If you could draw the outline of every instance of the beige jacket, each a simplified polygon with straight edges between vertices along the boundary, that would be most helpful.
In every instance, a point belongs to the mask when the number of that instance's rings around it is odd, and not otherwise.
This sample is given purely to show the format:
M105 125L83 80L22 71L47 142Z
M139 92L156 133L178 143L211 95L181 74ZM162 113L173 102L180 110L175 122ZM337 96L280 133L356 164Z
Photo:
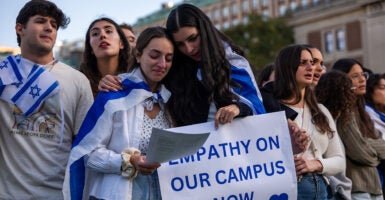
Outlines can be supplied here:
M382 194L381 186L379 176L376 168L380 162L381 159L385 159L385 141L380 138L375 140L366 138L362 136L357 123L355 117L352 117L352 120L349 121L347 125L337 124L337 129L343 143L345 147L346 153L346 163L347 161L346 170L346 174L352 181L353 186L352 189L352 193L359 192L364 192L376 195Z

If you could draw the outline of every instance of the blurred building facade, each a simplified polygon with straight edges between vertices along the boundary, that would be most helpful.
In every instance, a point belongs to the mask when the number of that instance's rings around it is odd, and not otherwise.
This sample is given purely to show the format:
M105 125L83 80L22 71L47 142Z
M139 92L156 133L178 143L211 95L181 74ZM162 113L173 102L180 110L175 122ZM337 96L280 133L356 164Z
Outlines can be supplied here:
M9 55L21 54L20 53L20 48L16 48L3 46L0 46L0 61L2 60Z
M74 40L76 41L68 42L60 42L57 46L57 51L55 51L55 57L56 57L61 61L76 69L79 69L83 54L84 48L84 40Z
M338 59L344 57L348 57L356 59L362 63L366 67L375 72L384 73L385 69L385 0L329 0L322 3L320 2L318 6L311 7L292 13L292 17L288 20L288 24L293 26L294 30L296 43L310 43L320 48L323 53L326 66L330 67Z
M54 54L55 58L57 58L61 61L77 69L78 69L81 61L84 47L84 41L82 40L76 40L78 41L68 42L57 42L54 48ZM9 55L13 55L20 54L21 52L19 47L15 48L14 47L10 47L0 46L0 61L2 60Z

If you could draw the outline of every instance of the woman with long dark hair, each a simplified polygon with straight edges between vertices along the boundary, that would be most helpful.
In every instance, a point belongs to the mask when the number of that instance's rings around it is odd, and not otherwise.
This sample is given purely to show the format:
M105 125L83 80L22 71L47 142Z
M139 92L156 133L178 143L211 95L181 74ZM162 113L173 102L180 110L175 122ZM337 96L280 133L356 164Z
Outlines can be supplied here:
M371 74L367 82L366 89L367 90L365 95L366 103L366 110L370 117L374 123L376 129L380 131L382 136L382 139L385 140L385 74ZM377 167L380 175L382 185L383 195L385 191L384 177L385 175L385 160L382 160L379 166Z
M116 75L120 73L125 73L132 62L129 55L130 47L124 34L116 22L109 18L104 17L95 20L92 22L87 30L85 40L85 46L82 63L80 65L80 69L86 76L90 82L94 97L96 97L98 90L98 85L101 78L108 74L112 75Z
M173 42L175 46L174 66L166 77L165 82L166 87L171 91L172 95L167 105L174 122L174 126L181 126L211 121L215 121L216 128L220 124L229 123L236 117L246 116L258 113L265 113L265 112L254 77L249 64L245 58L239 55L243 53L238 47L234 46L230 40L216 29L207 16L198 8L189 4L182 4L172 10L167 19L167 30L172 36ZM101 91L116 90L119 86L119 80L116 76L111 78L106 77L99 88ZM186 28L195 32L185 32ZM232 59L232 63L228 61Z
M354 91L355 97L353 103L354 105L346 117L340 119L343 123L337 123L338 132L340 135L345 147L346 153L346 158L347 165L346 174L352 181L352 199L383 199L380 180L376 167L379 165L381 159L385 159L385 141L380 138L379 133L375 130L374 125L365 109L365 100L364 96L366 92L366 83L368 76L361 63L354 59L348 58L338 59L331 69L340 71L346 74L351 79L352 85L351 89ZM335 95L330 98L336 99Z
M120 92L99 93L87 115L74 142L69 161L70 171L71 199L91 199L118 200L122 199L159 200L161 196L157 170L161 163L148 162L146 155L148 151L152 128L158 128L163 129L171 127L171 121L167 113L165 104L168 100L171 94L163 85L164 78L172 67L172 60L174 48L169 35L163 27L149 27L142 32L138 38L135 53L136 63L130 68L128 73L120 74L123 88Z
M189 4L181 4L171 11L167 19L166 27L168 32L172 35L173 42L175 46L174 66L165 79L165 84L172 94L170 100L167 104L175 126L180 126L194 124L209 121L215 121L216 128L220 124L229 123L236 117L240 117L255 114L261 114L266 112L262 102L261 96L249 63L243 56L243 51L215 27L206 14L196 6ZM307 136L300 131L297 125L289 121L290 130L293 134L293 144L295 152L302 151L306 145ZM101 81L98 89L102 91L115 90L119 87L119 78L108 76Z
M215 27L207 16L198 8L189 4L182 4L171 11L167 19L166 27L168 32L172 34L174 43L176 47L174 62L175 66L166 79L166 84L173 95L169 102L171 114L176 120L176 125L186 125L195 123L204 122L213 117L215 113L211 112L225 106L234 105L237 101L245 102L257 113L264 113L265 111L260 99L259 92L248 61L242 57L243 53L240 48L233 44L230 39L218 30ZM235 104L240 108L240 104Z
M366 110L374 123L376 129L380 131L382 135L382 137L385 141L385 74L372 74L367 81L366 88L366 92L365 96L366 102Z
M298 199L327 199L328 194L326 176L334 175L341 172L345 169L345 160L339 137L336 133L336 129L333 118L329 112L322 104L318 104L311 88L314 73L313 58L310 50L301 45L290 45L281 50L275 60L275 77L273 93L274 97L286 106L294 110L298 113L295 122L311 136L310 145L304 153L298 154L294 157L296 171L298 178Z

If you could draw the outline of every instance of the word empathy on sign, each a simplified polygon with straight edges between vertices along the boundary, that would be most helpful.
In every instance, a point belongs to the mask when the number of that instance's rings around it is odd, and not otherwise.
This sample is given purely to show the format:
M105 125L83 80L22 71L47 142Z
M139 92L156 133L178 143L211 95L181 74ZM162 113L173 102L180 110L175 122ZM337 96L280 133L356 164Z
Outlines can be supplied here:
M293 157L287 123L284 113L276 113L259 116L254 116L245 118L220 127L217 131L211 133L202 147L194 154L165 163L158 169L161 188L162 198L167 199L197 199L220 200L248 200L265 199L269 200L288 199L296 199L296 179L294 167Z
M256 139L253 147L250 147L251 139L244 141L229 142L209 145L208 147L201 147L199 151L196 154L182 158L178 160L170 161L168 165L174 165L193 162L198 162L203 159L207 159L207 160L224 158L233 156L237 156L243 154L247 154L250 152L250 148L254 148L261 152L268 150L279 149L279 145L278 136L274 136L276 137L260 138Z

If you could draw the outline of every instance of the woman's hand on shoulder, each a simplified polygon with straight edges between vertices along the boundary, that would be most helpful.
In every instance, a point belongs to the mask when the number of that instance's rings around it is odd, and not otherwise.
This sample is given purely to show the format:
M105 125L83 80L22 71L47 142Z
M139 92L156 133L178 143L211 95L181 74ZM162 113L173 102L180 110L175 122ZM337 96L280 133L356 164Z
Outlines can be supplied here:
M225 106L220 108L217 112L215 118L215 128L217 129L220 123L221 124L231 123L235 117L239 115L240 111L239 107L235 104L230 104L232 105Z
M111 91L115 91L122 90L121 78L117 76L109 75L105 75L100 81L98 85L98 90L101 91L106 92Z

